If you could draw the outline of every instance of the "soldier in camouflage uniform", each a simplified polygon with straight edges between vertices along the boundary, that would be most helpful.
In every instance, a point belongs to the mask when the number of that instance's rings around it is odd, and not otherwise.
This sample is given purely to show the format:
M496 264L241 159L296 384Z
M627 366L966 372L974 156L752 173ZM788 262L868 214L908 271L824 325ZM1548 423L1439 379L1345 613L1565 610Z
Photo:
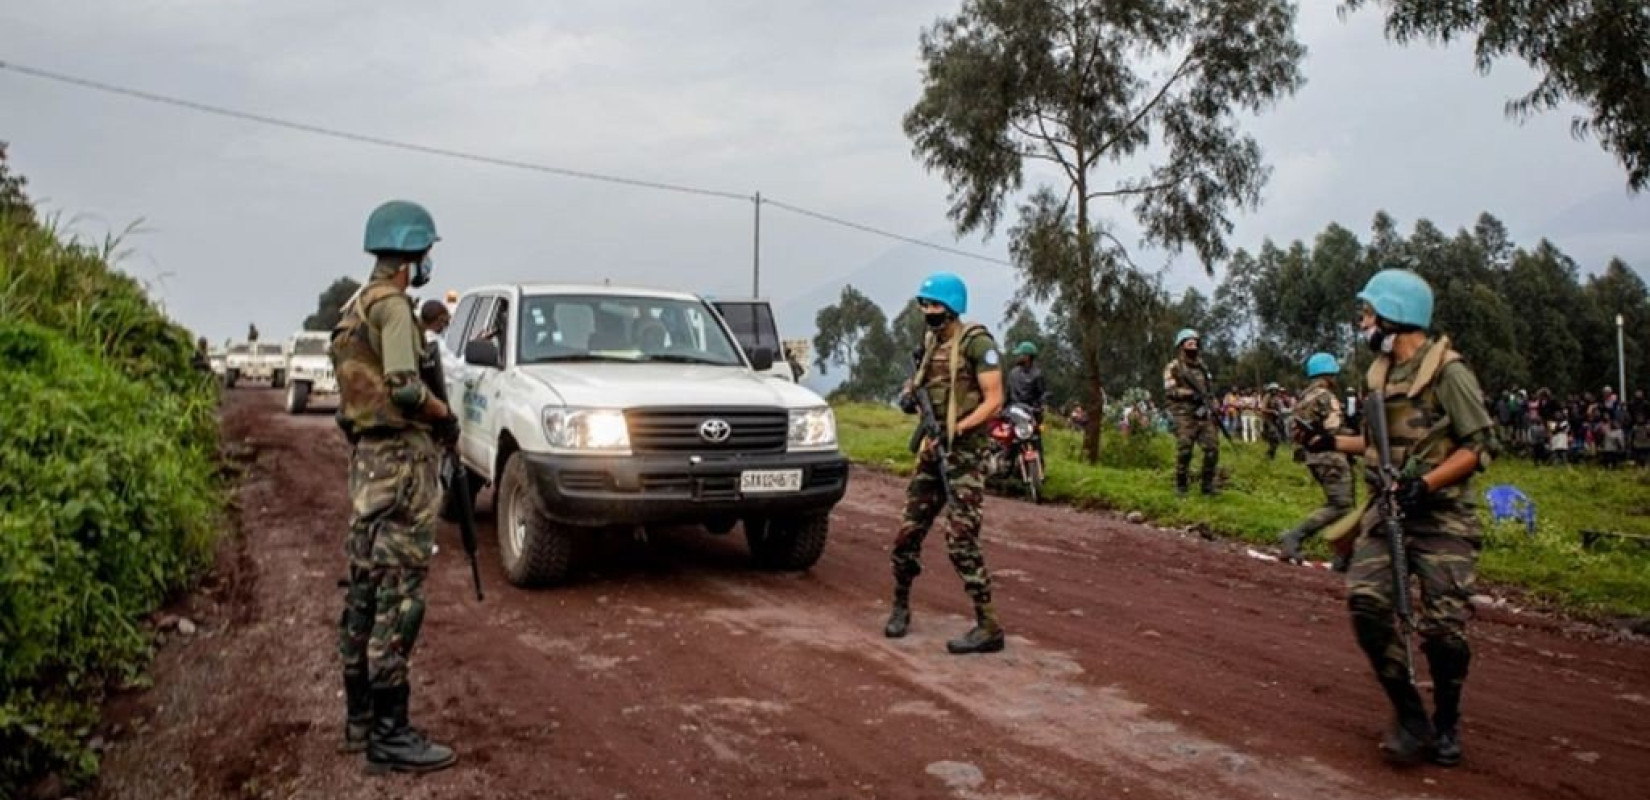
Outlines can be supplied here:
M1262 436L1267 445L1267 459L1273 460L1280 445L1286 438L1284 418L1289 412L1286 403L1286 394L1278 383L1268 383L1265 389L1261 412L1263 429Z
M913 392L926 392L945 429L949 455L942 464L933 442L924 440L906 495L906 505L892 554L895 589L893 608L884 633L891 638L905 637L910 625L910 587L922 570L920 556L923 540L943 508L946 512L944 530L948 555L975 607L976 625L964 635L947 643L950 654L998 652L1005 647L1005 636L992 604L992 583L980 546L981 506L984 495L983 457L989 444L986 428L1004 404L1001 356L990 334L981 325L965 323L958 318L967 308L967 288L957 275L939 272L925 280L916 298L928 327L916 377L907 385L902 404L912 414L918 407ZM947 476L953 496L947 498L939 471Z
M1192 329L1182 329L1176 337L1177 356L1164 369L1164 387L1169 411L1174 422L1176 442L1175 485L1177 496L1184 496L1187 491L1190 465L1194 444L1202 448L1201 490L1206 495L1216 494L1215 481L1219 450L1218 420L1208 405L1213 396L1212 376L1201 360L1198 334Z
M1279 542L1284 558L1298 564L1303 560L1300 548L1304 541L1352 510L1354 501L1350 465L1347 456L1338 452L1307 453L1296 451L1304 460L1312 476L1324 491L1327 502L1293 529L1281 535ZM1337 395L1336 378L1341 368L1332 355L1320 352L1311 356L1306 362L1306 375L1309 381L1292 413L1297 438L1303 441L1311 434L1320 432L1335 435L1342 432L1344 424L1341 405Z
M1391 758L1410 762L1424 756L1445 767L1460 763L1462 753L1459 730L1461 697L1471 657L1466 632L1482 535L1468 479L1488 465L1494 444L1493 423L1483 405L1478 380L1444 336L1429 335L1434 295L1426 282L1412 271L1389 269L1377 273L1357 296L1365 304L1361 324L1369 345L1378 354L1367 375L1368 389L1384 393L1392 462L1399 473L1389 486L1402 508L1408 568L1420 583L1422 598L1418 626L1433 685L1434 711L1430 721L1406 663L1405 632L1395 626L1393 571L1386 539L1379 534L1380 508L1372 503L1362 516L1348 574L1348 602L1356 637L1394 708L1396 717L1381 745ZM1367 464L1379 464L1374 442L1366 435L1337 437L1321 432L1308 441L1310 452L1364 453Z
M406 721L409 697L408 663L425 614L424 582L434 548L435 520L439 502L438 477L439 447L456 439L457 422L446 405L425 386L418 373L424 334L405 288L427 284L432 267L428 252L438 238L430 214L417 204L394 200L375 209L366 226L365 249L377 258L371 279L349 303L332 335L331 354L342 395L337 419L353 446L349 475L352 514L345 549L349 563L348 589L340 626L339 650L343 661L347 716L343 751L365 751L369 769L422 772L445 768L457 759L450 748L429 741Z

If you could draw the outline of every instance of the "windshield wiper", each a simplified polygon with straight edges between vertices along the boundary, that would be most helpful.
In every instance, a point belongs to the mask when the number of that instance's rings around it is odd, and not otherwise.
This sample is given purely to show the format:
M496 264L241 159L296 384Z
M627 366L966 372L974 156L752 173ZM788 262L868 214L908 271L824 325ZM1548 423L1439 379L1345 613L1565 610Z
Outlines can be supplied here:
M646 356L646 360L658 362L693 364L702 364L720 366L738 366L734 363L722 361L700 356L680 354L653 354Z
M618 356L604 355L592 353L566 353L560 354L548 355L529 360L525 363L580 362L609 362L634 363L635 359Z

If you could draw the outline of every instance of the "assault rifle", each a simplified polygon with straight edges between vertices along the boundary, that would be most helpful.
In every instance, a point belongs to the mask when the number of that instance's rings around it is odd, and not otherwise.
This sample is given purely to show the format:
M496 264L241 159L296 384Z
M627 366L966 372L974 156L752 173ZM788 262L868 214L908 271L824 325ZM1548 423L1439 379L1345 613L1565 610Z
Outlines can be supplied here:
M458 514L458 524L464 549L469 559L477 600L484 600L477 558L477 537L474 516L474 498L469 485L469 472L462 464L453 447L445 447L442 454L441 469ZM429 391L448 405L449 412L456 414L449 403L439 342L428 342L420 364L420 376Z
M1391 462L1390 442L1382 392L1371 392L1366 399L1368 426L1378 454L1378 462L1374 471L1377 496L1373 499L1379 514L1380 530L1387 543L1391 563L1394 594L1393 601L1404 646L1405 664L1410 680L1414 680L1413 654L1411 647L1411 639L1415 628L1409 586L1403 526L1403 511L1394 489L1399 477L1399 471Z
M919 453L924 439L931 439L938 465L937 471L947 501L955 499L947 471L949 456L944 427L939 422L931 399L927 391L919 385L920 374L913 373L912 388L908 395L909 403L913 404L919 416L919 423L911 435L908 445L909 452Z
M1227 442L1236 445L1223 422L1219 407L1212 396L1199 392L1194 401L1200 403L1207 416Z

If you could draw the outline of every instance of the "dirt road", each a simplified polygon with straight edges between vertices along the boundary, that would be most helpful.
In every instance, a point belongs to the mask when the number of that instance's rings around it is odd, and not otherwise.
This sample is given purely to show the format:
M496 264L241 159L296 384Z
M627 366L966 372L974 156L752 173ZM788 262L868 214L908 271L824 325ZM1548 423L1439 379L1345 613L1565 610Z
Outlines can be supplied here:
M1650 645L1562 619L1486 608L1473 629L1476 655L1466 701L1466 763L1457 769L1386 767L1374 750L1384 706L1349 633L1335 576L1246 558L1240 548L1088 514L992 498L987 505L988 554L1011 643L1003 655L957 658L943 653L943 641L967 627L965 599L936 539L916 594L914 635L897 642L880 637L890 579L886 554L903 486L894 479L859 470L833 521L832 541L820 565L806 574L760 574L749 567L742 539L686 531L645 542L610 541L574 586L534 592L509 588L498 569L489 502L482 496L485 602L475 602L455 530L445 526L429 587L430 609L414 667L414 720L461 752L457 767L428 777L369 778L356 758L333 753L342 717L333 640L339 607L346 447L327 414L285 417L275 392L232 391L225 407L225 439L256 449L240 498L242 538L225 552L216 586L177 609L201 627L162 649L152 689L117 700L111 713L118 722L99 798L301 797L852 798L1537 798L1642 798L1650 785Z

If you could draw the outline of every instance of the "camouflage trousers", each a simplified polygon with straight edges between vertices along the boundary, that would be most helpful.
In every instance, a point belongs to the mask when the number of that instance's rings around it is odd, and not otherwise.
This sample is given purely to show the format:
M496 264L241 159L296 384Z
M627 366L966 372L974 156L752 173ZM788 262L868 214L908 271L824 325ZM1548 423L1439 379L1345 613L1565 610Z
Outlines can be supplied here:
M439 450L426 432L407 431L394 436L360 439L351 456L349 479L352 513L345 549L349 564L349 581L339 629L339 649L346 675L367 674L373 688L398 687L408 682L408 663L422 624L425 608L424 583L434 546L436 519L440 498L438 479Z
M988 443L983 434L977 433L956 439L949 454L946 474L955 497L947 499L939 474L941 466L932 451L924 452L908 485L902 521L892 551L892 563L896 587L907 588L922 571L920 556L924 539L943 508L945 512L944 531L948 555L964 585L965 591L977 607L990 604L992 599L991 579L980 545L984 491L983 457Z
M1205 480L1212 480L1216 473L1219 455L1219 432L1216 427L1218 423L1210 418L1197 418L1195 409L1191 411L1176 411L1173 416L1176 445L1176 460L1175 465L1177 482L1183 481L1187 475L1192 457L1194 444L1201 448L1203 454L1201 474Z
M1436 643L1465 647L1466 627L1473 614L1471 599L1475 582L1476 562L1482 546L1480 526L1470 505L1457 498L1435 498L1430 507L1404 519L1406 568L1420 586L1421 603L1416 612L1416 625L1427 646ZM1373 506L1364 512L1347 575L1348 602L1360 643L1377 674L1384 679L1402 679L1406 674L1404 663L1404 643L1398 632L1393 607L1392 563L1386 538L1379 531L1379 513Z
M1302 539L1309 538L1351 511L1354 504L1352 475L1346 456L1336 453L1309 454L1307 461L1309 471L1325 493L1326 503L1306 518L1298 527Z

